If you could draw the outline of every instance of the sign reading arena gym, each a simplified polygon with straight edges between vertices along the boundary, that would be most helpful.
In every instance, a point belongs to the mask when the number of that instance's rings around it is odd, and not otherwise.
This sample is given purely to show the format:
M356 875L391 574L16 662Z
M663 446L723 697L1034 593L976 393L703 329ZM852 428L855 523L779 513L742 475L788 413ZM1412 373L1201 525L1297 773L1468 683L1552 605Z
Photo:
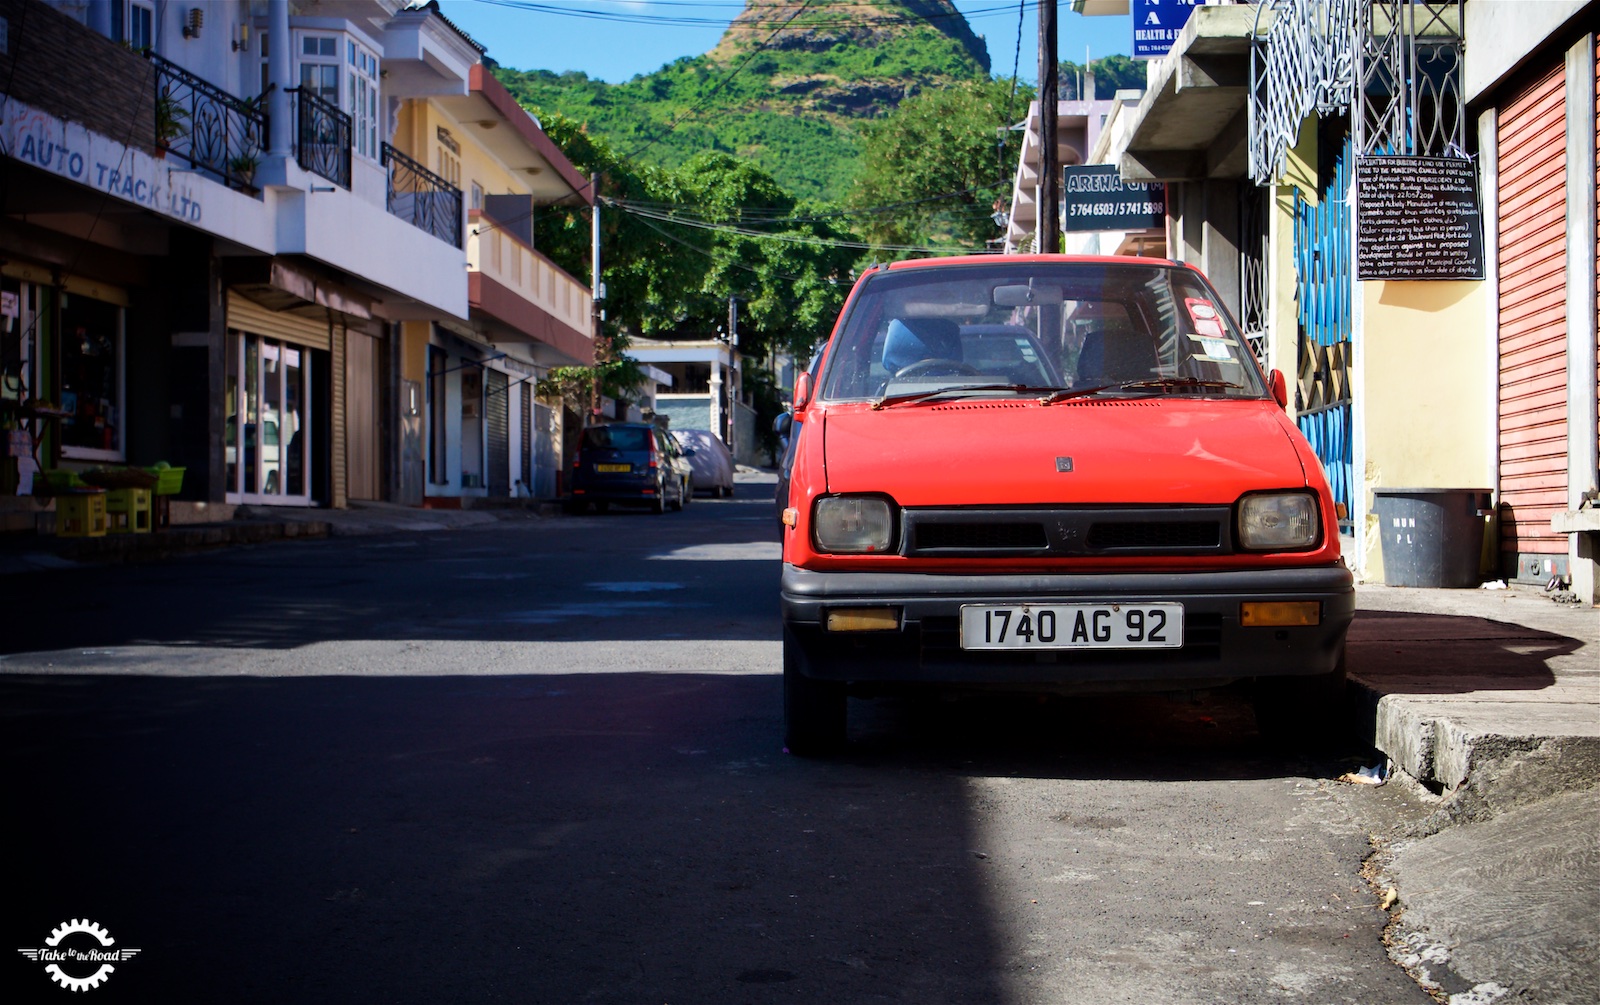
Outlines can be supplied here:
M1484 278L1482 215L1473 162L1460 158L1404 156L1369 156L1357 160L1357 273L1360 280L1480 280Z
M1122 181L1115 165L1066 166L1062 191L1064 232L1131 231L1165 227L1165 183L1127 183Z
M105 193L113 197L192 224L201 223L204 209L195 188L187 184L187 174L175 174L165 161L91 131L79 124L62 120L12 98L5 103L0 130L0 153Z

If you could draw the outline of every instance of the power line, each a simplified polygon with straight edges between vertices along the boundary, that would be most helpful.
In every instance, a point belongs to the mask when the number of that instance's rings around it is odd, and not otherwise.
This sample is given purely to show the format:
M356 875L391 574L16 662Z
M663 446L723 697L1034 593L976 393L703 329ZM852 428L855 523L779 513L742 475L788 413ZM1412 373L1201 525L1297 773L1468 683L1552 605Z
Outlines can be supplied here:
M754 240L768 240L786 243L859 250L874 250L937 254L942 254L970 250L956 246L893 245L832 239L791 234L775 234L728 225L682 218L669 214L635 208L606 198L606 204L639 218L732 235Z
M654 14L638 11L564 7L535 0L476 0L488 5L564 17L620 23L678 27L728 26L733 19L725 15L695 16L684 14ZM958 19L971 20L1009 14L1010 3L973 10L965 14L954 9L947 13L913 14L909 13L869 16L829 15L823 8L834 7L852 9L880 4L838 2L806 5L816 15L799 22L798 27L860 27L905 24L927 24ZM781 20L777 14L767 15L758 12L743 18L741 24L755 26L777 23ZM721 6L736 6L705 3L652 3L651 6L675 6L711 9ZM1023 0L1028 7L1036 8L1042 0ZM791 19L783 21L782 27L789 27ZM898 5L884 2L885 7Z

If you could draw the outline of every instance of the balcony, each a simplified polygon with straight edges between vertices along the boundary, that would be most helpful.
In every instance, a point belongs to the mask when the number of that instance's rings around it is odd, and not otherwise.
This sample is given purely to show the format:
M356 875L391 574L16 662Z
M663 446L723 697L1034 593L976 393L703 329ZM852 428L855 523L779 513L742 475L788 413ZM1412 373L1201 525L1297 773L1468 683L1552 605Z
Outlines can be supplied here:
M255 192L254 177L269 132L263 97L241 100L154 53L145 53L155 72L155 147L166 155L184 160L194 168L237 190Z
M351 189L352 136L350 115L305 88L291 88L286 91L297 96L296 109L295 149L297 161L301 168L316 174L347 190Z
M387 172L387 208L390 213L456 248L462 248L462 191L386 142L382 146L382 162Z
M471 232L467 243L469 302L475 314L481 312L503 325L504 338L544 344L561 355L546 361L556 365L593 362L591 319L592 299L589 289L515 235L506 224L490 214L475 210L468 213Z

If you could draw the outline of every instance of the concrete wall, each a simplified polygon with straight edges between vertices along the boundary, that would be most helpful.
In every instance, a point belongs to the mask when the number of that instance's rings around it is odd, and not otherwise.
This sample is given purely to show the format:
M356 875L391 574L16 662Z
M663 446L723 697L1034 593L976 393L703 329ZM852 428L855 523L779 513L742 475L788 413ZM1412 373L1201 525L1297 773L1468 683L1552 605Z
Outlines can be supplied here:
M1463 8L1464 35L1468 43L1464 64L1463 83L1466 100L1472 103L1514 70L1548 38L1581 12L1593 0L1469 0Z
M1488 290L1485 282L1362 282L1364 352L1362 374L1367 496L1362 502L1367 530L1363 572L1368 581L1382 581L1382 564L1370 490L1383 487L1492 488L1494 484L1493 444L1481 434L1491 421L1494 376L1483 365L1492 335L1486 323Z

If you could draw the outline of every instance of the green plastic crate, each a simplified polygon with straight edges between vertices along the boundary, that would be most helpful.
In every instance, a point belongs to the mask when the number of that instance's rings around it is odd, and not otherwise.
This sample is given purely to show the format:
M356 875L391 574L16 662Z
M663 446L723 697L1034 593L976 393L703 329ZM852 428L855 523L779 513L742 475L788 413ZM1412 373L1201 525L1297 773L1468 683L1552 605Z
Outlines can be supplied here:
M153 492L157 495L173 495L180 492L186 468L182 467L157 468L151 467L143 470L157 479Z

